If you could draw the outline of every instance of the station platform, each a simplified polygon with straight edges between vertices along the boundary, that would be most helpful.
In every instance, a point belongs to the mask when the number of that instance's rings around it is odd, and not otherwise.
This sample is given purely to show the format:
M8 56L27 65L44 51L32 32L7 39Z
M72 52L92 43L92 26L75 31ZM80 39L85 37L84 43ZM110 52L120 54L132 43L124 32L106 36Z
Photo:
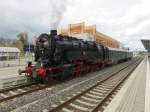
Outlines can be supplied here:
M27 65L28 60L29 61L33 61L35 59L31 57L26 57L22 58L13 60L3 61L0 62L0 89L2 89L16 85L15 86L18 84L23 84L27 82L27 79L25 75L19 75L18 72L19 69L24 70ZM33 64L35 64L34 61ZM8 65L10 66L5 66Z
M27 82L27 80L25 76L23 75L18 75L18 71L19 69L23 69L26 67L24 66L18 66L14 67L2 68L0 68L0 89L2 89L13 86L19 84L23 84Z
M131 75L126 81L125 83L120 90L113 99L110 103L105 109L104 112L150 112L150 58L146 57L145 58L139 65Z
M9 67L5 68L7 67L1 68L0 69L0 79L3 79L13 77L18 76L18 71L19 69L23 69L26 67L24 66L15 66L13 67Z
M27 80L25 76L23 75L18 75L18 70L20 69L24 69L25 67L25 65L21 65L23 66L19 66L7 67L0 67L0 89L2 89L13 86L19 84L23 84L27 82Z
M8 78L18 76L18 70L21 69L23 70L27 65L28 60L29 61L32 61L33 64L36 64L33 62L34 58L32 57L23 57L23 58L11 60L0 61L0 79Z

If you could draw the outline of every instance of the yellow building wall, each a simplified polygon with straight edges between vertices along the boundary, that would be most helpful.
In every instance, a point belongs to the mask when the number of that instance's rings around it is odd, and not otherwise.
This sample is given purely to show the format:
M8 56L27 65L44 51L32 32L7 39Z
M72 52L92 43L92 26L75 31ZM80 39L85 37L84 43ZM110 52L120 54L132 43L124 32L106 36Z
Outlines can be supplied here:
M81 23L75 24L70 24L69 27L69 34L79 34L84 33L84 27L85 29L84 22Z
M99 32L97 32L96 27L96 25L85 26L85 23L83 22L75 24L70 24L68 29L62 29L60 33L60 34L67 35L80 34L84 33L88 33L94 36L95 39L94 39L96 42L108 47L117 48L121 47L120 46L120 42L106 35Z
M95 35L96 31L96 25L89 25L91 26L87 26L83 29L85 29L84 32L84 33L88 33L94 35Z

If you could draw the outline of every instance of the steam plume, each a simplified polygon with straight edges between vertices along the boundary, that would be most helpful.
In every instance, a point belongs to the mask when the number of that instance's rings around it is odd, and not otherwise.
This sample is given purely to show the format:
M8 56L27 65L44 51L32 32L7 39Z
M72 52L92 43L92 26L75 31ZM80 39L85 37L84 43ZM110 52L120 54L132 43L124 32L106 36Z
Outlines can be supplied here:
M50 28L53 29L57 29L58 26L61 21L62 18L65 11L66 11L67 1L68 0L50 0L50 8L51 6L50 15Z

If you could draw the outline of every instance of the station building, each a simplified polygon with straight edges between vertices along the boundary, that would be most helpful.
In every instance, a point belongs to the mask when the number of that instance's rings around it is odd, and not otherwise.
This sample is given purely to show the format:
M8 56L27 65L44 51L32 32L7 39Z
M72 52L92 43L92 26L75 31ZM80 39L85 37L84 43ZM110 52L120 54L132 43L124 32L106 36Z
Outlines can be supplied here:
M16 59L19 57L20 50L18 48L12 47L0 47L0 60L2 61L3 60Z
M69 24L69 25L68 29L62 29L60 30L60 34L65 35L73 36L78 38L81 39L91 41L96 41L96 42L108 47L115 48L119 48L121 47L121 43L118 41L106 35L101 33L96 30L96 25L85 26L85 24L83 21L82 23L74 24Z

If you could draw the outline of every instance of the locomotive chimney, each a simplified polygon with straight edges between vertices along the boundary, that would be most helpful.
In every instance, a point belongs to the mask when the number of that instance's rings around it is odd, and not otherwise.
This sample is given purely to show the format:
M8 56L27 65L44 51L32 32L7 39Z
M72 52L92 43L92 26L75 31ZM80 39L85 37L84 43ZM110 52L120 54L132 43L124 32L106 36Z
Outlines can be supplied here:
M57 30L50 30L50 35L54 35L53 36L57 35Z

